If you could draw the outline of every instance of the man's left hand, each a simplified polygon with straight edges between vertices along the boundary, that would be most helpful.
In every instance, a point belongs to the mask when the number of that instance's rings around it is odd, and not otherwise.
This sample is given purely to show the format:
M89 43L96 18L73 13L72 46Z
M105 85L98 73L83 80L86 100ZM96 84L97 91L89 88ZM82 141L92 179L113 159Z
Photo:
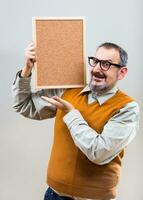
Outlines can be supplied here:
M74 109L75 109L73 105L67 101L62 99L61 98L57 96L53 96L52 98L48 98L47 96L42 96L42 99L46 100L47 102L53 105L57 108L62 110L67 113Z

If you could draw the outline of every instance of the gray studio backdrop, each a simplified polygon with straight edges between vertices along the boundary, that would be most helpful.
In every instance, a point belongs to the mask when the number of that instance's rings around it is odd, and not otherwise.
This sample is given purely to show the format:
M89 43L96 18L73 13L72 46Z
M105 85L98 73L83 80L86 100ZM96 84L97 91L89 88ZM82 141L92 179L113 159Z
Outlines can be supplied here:
M85 16L86 20L86 51L87 55L93 55L96 47L102 42L109 41L117 43L124 47L129 52L129 72L127 78L120 83L120 87L130 95L137 99L140 105L142 115L142 104L143 96L141 87L143 84L143 52L143 26L142 22L143 16L142 12L143 4L143 0L87 0L15 0L11 1L7 0L4 1L0 0L0 72L1 76L0 81L0 90L1 94L0 103L0 189L0 200L42 200L46 187L46 173L47 167L53 135L53 127L54 121L53 119L41 121L36 121L27 119L14 112L12 108L11 86L14 80L15 74L23 65L24 61L24 49L32 40L32 17L37 16L45 17L48 16ZM126 150L126 154L124 158L121 180L118 189L118 200L143 200L143 194L142 183L143 175L142 171L143 167L143 147L142 124L140 130L135 139ZM87 66L87 74L88 72L88 64Z

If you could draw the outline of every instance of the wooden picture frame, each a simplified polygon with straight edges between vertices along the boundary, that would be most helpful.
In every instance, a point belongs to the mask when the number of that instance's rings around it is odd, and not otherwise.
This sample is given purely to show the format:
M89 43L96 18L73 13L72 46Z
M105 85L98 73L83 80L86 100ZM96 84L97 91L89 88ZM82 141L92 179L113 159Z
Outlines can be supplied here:
M80 17L76 18L75 17L67 18L53 18L49 17L43 18L35 18L33 20L33 38L36 45L36 51L37 61L35 64L35 88L73 88L84 87L86 83L86 67L85 46L85 21L84 17Z

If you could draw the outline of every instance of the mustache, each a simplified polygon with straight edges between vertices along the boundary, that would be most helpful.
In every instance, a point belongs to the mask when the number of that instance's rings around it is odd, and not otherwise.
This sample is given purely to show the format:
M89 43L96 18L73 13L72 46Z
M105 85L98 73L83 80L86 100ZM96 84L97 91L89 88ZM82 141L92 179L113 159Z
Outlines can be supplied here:
M102 74L98 72L91 72L91 75L98 78L106 78L105 74L102 73Z

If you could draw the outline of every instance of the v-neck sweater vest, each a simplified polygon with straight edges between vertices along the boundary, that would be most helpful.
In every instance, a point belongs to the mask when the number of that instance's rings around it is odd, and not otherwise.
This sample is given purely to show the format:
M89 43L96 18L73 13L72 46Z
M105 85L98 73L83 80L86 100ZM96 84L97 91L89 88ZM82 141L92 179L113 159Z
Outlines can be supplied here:
M62 110L58 110L56 116L54 134L54 141L48 168L47 181L48 185L57 191L72 196L94 199L106 199L115 198L116 194L116 187L118 183L120 174L121 162L124 152L124 150L109 163L104 165L99 165L92 162L86 157L74 143L69 131L66 125L63 120L65 114ZM116 94L101 105L96 101L88 105L87 93L80 94L81 89L68 89L63 94L62 98L68 101L73 104L75 108L79 110L85 120L91 128L95 130L100 135L105 125L108 121L112 117L122 108L128 103L134 100L121 91L118 91Z

